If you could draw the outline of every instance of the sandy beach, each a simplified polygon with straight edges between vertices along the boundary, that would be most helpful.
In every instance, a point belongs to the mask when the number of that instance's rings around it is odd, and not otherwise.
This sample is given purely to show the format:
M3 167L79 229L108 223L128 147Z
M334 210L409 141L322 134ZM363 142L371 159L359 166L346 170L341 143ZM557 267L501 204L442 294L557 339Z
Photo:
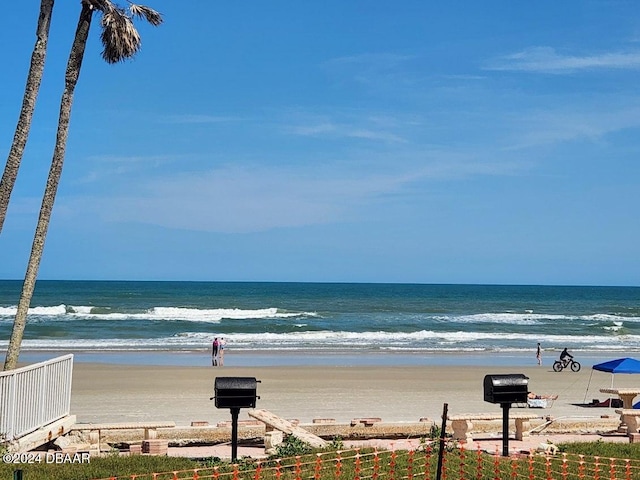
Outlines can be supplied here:
M74 368L71 410L79 422L120 422L154 420L172 420L178 425L188 425L193 421L206 421L212 424L230 419L229 411L216 409L212 400L214 380L217 376L250 376L259 379L257 406L283 417L309 423L315 418L332 418L341 423L359 417L380 417L386 422L413 422L425 417L439 421L445 402L451 414L486 412L500 412L500 406L483 402L483 379L486 374L521 373L529 377L529 390L537 393L559 395L552 406L544 409L528 409L533 412L556 417L578 417L614 414L613 408L587 408L573 404L589 403L594 397L603 400L608 396L597 390L611 386L611 374L594 371L587 365L578 373L566 371L555 374L549 366L526 366L510 367L461 365L409 366L281 366L247 367L163 366L84 363L75 363ZM640 387L640 378L636 375L615 375L616 387ZM241 419L248 418L245 411L241 411Z

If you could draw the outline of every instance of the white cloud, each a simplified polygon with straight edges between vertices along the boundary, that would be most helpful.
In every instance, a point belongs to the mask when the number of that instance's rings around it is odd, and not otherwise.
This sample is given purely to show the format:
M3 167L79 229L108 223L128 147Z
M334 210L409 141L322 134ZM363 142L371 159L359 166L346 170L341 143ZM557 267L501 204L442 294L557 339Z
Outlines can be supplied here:
M357 55L334 58L324 63L327 66L345 66L349 65L354 66L359 66L368 70L379 70L394 67L404 62L415 58L414 56L389 53L379 53L371 54L370 53Z
M322 122L323 123L293 126L288 126L284 128L285 132L290 134L302 136L319 137L350 138L356 138L389 143L403 143L407 141L401 137L402 136L380 129L363 127L356 125Z
M97 215L107 221L144 223L170 228L225 233L262 231L276 228L297 227L340 222L361 216L363 211L370 215L372 206L380 197L390 194L401 194L417 182L480 175L502 175L516 173L521 166L511 163L489 162L451 157L445 160L430 160L427 153L422 159L396 159L399 163L389 172L373 167L367 172L354 168L339 169L334 165L317 165L310 167L276 168L249 166L229 166L206 172L179 175L157 179L148 179L136 184L136 188L125 195L110 195L106 198L75 198L70 206L77 214ZM445 159L446 153L431 152Z
M175 115L170 115L164 116L159 119L160 123L177 124L201 124L222 123L238 121L240 118L227 116L220 116L201 114L183 114L181 115L177 114Z
M623 130L640 128L640 105L632 105L620 107L612 105L593 105L592 108L570 109L550 108L544 111L533 111L526 115L514 120L513 123L518 125L517 132L513 137L514 142L510 147L514 149L535 147L576 140L601 141L606 135Z
M235 232L259 231L282 227L295 227L314 224L320 224L338 220L347 214L348 207L361 198L375 193L381 189L390 187L389 178L381 179L369 178L365 180L321 177L319 172L316 177L310 172L257 167L228 167L213 171L146 182L136 194L116 199L111 206L109 216L111 221L131 221L158 225L166 227L200 231Z
M404 139L397 135L385 132L376 131L369 129L350 129L345 131L345 136L355 138L367 139L371 140L382 141L392 143L396 142L400 143L404 143L406 141Z
M390 53L376 53L374 54L365 54L336 58L326 61L322 66L326 73L331 76L333 80L342 83L355 82L360 88L365 87L367 92L372 93L387 92L414 86L416 81L410 62L416 58L415 56Z
M341 139L345 138L362 139L391 144L407 143L408 139L404 137L409 133L409 129L416 127L420 122L415 115L364 112L344 109L340 110L334 110L329 113L290 112L282 121L281 131L288 135L332 139Z
M607 69L640 69L640 52L618 53L603 53L595 55L574 56L558 54L555 49L548 47L532 47L517 53L497 58L483 68L488 70L509 71L520 71L561 74L584 70Z
M145 172L173 162L177 161L177 158L164 155L94 155L88 157L84 163L89 170L74 180L74 184L86 184L98 182L112 177L130 175L137 172Z
M285 127L285 131L291 134L303 136L317 136L325 134L333 134L339 129L335 124L328 122L323 122L321 123L311 124L307 125L291 126Z

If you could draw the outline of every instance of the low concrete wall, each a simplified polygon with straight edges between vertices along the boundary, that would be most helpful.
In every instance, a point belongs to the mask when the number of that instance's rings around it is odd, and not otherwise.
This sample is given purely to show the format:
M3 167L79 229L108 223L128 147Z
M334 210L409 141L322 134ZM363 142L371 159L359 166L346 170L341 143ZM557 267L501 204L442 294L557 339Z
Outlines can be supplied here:
M428 437L435 422L431 421L393 423L377 422L370 426L330 423L299 424L299 426L312 433L327 440L331 440L338 437L344 440L413 438ZM619 423L619 416L605 418L595 417L556 418L547 417L531 420L531 430L533 434L584 433L603 433L616 431ZM157 434L158 438L165 439L173 446L217 444L231 441L231 426L206 426L181 426L158 429ZM144 430L103 430L101 434L102 441L113 444L141 442L144 436ZM265 432L264 425L253 424L247 425L238 426L238 440L247 443L253 440L258 444L263 443ZM473 421L473 432L497 433L501 431L503 425L500 421ZM446 432L451 433L450 426Z

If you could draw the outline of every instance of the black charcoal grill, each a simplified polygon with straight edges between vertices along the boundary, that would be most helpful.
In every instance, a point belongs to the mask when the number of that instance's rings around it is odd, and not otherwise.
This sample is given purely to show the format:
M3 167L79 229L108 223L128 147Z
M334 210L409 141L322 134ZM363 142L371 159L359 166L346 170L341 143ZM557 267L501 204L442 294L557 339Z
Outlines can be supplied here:
M497 374L493 375L486 375L484 378L484 400L489 403L500 404L503 411L503 456L508 456L509 420L509 411L512 403L526 403L528 396L528 378L523 374Z
M486 375L484 378L484 401L497 404L526 403L528 394L528 378L523 374L499 374L495 375Z
M216 377L214 385L214 396L216 408L255 408L257 396L257 384L259 381L254 377Z
M232 416L232 447L231 458L234 462L237 457L238 416L241 408L255 408L257 399L260 398L257 394L257 385L260 381L253 377L216 377L214 384L214 399L216 408L229 408Z

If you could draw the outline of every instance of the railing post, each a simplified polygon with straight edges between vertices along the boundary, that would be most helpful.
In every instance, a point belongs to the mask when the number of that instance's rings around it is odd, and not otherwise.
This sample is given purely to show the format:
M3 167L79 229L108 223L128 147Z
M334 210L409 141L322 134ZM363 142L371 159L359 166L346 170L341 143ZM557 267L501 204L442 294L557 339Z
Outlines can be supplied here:
M41 380L39 383L38 404L37 421L40 425L46 417L45 413L46 403L45 398L47 393L48 385L48 377L49 365L45 364L42 368L40 372Z
M17 379L15 373L10 373L9 384L9 396L8 400L10 404L8 410L9 416L8 421L9 427L7 435L7 441L13 441L16 437L16 428L15 421L17 417L16 412L17 399L16 386Z

